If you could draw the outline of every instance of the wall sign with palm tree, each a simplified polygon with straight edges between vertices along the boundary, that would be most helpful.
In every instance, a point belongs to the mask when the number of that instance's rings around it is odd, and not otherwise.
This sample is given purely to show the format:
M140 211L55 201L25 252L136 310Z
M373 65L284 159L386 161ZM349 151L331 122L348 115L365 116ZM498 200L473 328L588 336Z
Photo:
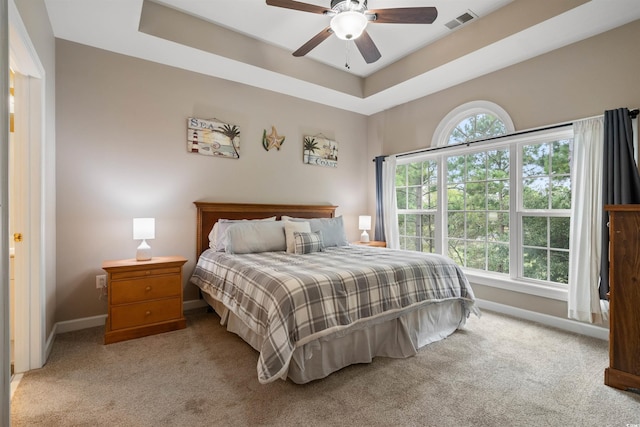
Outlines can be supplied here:
M187 125L187 151L204 155L238 159L240 146L240 131L238 126L229 124L213 119L208 119L188 118Z
M322 135L318 135L314 136L303 136L303 163L308 164L336 168L338 163L338 143L325 137Z

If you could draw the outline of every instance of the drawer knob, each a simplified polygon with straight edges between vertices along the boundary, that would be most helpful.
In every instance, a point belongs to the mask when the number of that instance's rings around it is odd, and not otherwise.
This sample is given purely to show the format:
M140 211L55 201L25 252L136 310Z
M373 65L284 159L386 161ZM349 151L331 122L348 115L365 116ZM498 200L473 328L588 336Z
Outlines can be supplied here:
M145 291L149 292L149 290L150 292L152 288L151 287L151 286L147 286L145 289Z
M147 316L151 315L151 311L146 311L145 314L145 316Z
M151 273L151 271L145 271L146 276L147 275L150 275Z

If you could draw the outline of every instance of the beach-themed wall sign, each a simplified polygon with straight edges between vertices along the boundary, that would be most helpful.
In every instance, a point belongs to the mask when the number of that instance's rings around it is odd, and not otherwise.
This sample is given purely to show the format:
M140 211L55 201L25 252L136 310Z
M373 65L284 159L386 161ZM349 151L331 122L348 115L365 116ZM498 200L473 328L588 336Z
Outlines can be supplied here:
M303 136L303 163L308 164L336 168L338 163L338 142L327 138L322 135L318 135L314 136Z
M238 126L222 122L216 119L208 119L188 118L187 125L187 151L204 155L238 159L240 147L240 131Z

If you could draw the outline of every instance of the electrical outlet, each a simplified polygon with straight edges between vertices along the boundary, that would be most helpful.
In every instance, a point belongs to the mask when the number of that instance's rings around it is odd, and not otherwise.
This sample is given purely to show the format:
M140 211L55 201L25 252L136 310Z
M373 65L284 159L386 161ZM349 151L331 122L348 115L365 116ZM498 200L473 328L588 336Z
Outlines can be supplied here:
M106 288L107 284L106 283L106 279L107 281L106 275L97 275L96 278L96 289L99 289Z

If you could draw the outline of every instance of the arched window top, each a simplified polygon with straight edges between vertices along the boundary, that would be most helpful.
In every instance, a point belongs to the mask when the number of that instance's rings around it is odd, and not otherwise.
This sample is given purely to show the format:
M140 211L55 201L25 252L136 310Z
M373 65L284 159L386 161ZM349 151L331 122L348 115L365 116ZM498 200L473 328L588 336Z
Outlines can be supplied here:
M512 120L506 111L497 104L487 101L474 101L462 105L451 111L440 123L434 133L431 147L469 142L502 135L514 132L515 130Z

